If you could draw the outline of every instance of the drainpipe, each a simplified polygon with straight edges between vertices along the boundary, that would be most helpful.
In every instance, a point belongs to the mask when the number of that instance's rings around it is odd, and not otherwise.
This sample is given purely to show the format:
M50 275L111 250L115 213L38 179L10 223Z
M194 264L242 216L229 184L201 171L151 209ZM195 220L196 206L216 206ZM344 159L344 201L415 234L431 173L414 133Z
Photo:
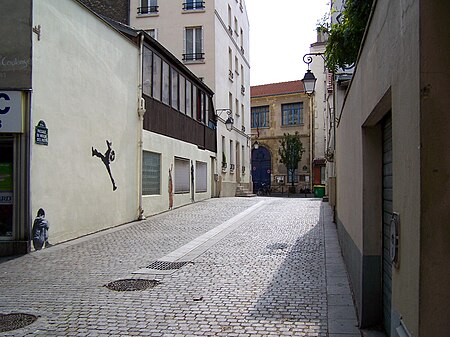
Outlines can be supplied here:
M314 103L314 98L315 94L311 94L310 99L310 188L312 193L313 193L314 177L313 162L314 158L314 152L313 154L314 148L314 120L315 116Z
M139 46L140 49L139 54L139 58L138 81L138 110L137 110L139 118L138 135L138 162L137 166L138 186L138 220L145 220L144 211L142 205L142 172L143 150L143 125L144 115L146 111L145 106L145 101L143 97L142 79L143 67L143 50L144 34L140 33Z

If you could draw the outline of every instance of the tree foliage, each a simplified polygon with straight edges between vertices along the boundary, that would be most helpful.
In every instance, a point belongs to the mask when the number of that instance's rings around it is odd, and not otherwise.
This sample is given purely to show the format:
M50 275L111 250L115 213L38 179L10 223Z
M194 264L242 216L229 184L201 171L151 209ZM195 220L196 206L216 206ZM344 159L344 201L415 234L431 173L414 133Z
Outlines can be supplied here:
M369 18L373 0L345 0L344 10L341 13L337 23L333 24L328 31L328 41L325 52L326 64L327 68L335 72L339 67L343 68L348 67L356 62L359 50L364 34L365 28ZM323 29L323 25L317 28Z
M299 133L295 131L295 134L284 134L282 139L280 141L279 153L280 157L280 162L285 165L289 175L290 175L292 178L298 166L298 163L302 160L302 155L305 150L301 141ZM294 179L291 179L292 185L294 187Z

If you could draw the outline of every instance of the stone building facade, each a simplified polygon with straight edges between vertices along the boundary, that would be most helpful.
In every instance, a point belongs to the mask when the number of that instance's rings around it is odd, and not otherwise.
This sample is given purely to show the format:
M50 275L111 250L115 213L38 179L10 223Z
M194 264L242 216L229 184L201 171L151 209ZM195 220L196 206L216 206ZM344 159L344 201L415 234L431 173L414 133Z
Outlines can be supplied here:
M254 193L260 188L262 183L271 185L272 191L286 193L293 178L296 192L312 188L312 161L314 157L311 141L311 110L310 106L311 100L304 92L304 88L301 80L253 86L251 88L251 124L252 146L252 176ZM293 177L289 176L284 164L280 163L279 146L284 134L294 134L295 132L299 133L304 150L301 160ZM257 148L254 147L257 142Z

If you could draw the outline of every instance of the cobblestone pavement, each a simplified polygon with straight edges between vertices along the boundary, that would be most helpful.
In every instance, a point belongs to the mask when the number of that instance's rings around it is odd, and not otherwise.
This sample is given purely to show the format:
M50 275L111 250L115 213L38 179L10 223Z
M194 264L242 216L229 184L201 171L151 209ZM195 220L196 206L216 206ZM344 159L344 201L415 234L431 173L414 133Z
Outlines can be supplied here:
M327 294L327 262L325 251L326 234L323 219L324 204L318 199L257 198L220 198L197 203L170 211L145 220L103 232L0 263L0 315L19 312L37 315L39 320L24 328L4 333L0 336L317 336L359 336L353 317L355 312L351 303L333 309L351 308L353 314L345 323L354 324L349 330L337 330L337 335L329 331L329 325L343 326L342 321L329 321L329 296L342 296ZM158 275L134 273L187 244L192 244L192 253L185 255L191 262L176 270ZM157 278L161 281L156 287L141 291L116 292L103 286L111 281L129 278ZM196 244L196 238L212 232L209 242ZM229 225L221 233L213 231L228 221ZM332 259L339 258L339 254L333 254Z

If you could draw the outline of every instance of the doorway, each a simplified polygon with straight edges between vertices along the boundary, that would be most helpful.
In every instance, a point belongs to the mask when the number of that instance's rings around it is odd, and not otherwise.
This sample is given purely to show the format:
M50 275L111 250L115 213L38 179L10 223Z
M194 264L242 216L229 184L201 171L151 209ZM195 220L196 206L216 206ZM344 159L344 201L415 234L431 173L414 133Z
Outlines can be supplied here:
M263 146L259 146L259 149L252 149L252 170L253 190L255 193L261 188L263 184L270 187L271 177L271 155L269 151Z
M0 240L8 240L13 238L13 204L14 196L13 183L14 179L13 175L14 151L14 143L12 137L0 137Z
M390 115L384 119L382 124L383 144L383 157L382 161L383 165L383 169L382 173L383 177L382 181L383 195L383 219L382 270L382 285L383 321L383 325L388 336L390 336L391 328L392 287L392 264L390 254L390 222L393 210L393 177L392 160L393 156L392 147L392 119Z

